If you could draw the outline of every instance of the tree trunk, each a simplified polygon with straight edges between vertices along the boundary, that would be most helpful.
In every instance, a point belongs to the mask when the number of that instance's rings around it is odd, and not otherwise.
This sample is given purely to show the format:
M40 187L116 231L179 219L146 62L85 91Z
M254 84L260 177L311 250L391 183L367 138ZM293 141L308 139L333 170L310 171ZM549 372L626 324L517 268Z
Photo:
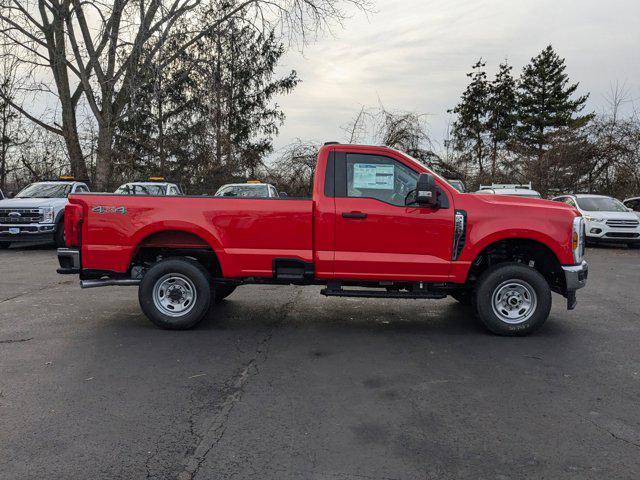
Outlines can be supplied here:
M86 164L80 143L76 122L76 117L75 112L70 104L66 102L62 104L62 130L69 157L71 174L77 179L88 180L88 174Z
M95 186L98 191L105 191L110 187L112 168L112 161L113 139L114 135L113 128L110 126L99 126L96 159L96 169Z
M80 180L88 180L88 173L79 141L77 133L74 129L70 131L65 131L64 136L65 143L70 161L71 175Z

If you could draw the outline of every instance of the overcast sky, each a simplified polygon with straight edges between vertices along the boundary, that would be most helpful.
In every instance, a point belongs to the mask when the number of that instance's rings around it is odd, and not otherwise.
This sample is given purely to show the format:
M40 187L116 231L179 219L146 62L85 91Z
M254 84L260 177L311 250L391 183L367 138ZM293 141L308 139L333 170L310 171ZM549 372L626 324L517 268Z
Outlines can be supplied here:
M299 138L321 141L344 140L343 126L364 106L376 106L380 100L389 110L407 110L428 114L430 134L435 142L441 144L450 120L446 110L454 106L467 83L465 74L479 57L484 57L491 78L498 63L506 58L514 67L514 74L518 76L524 64L550 43L566 61L570 78L580 82L580 93L591 92L589 109L601 112L613 85L619 82L640 107L640 0L375 0L375 12L369 14L355 13L330 35L305 48L303 53L291 50L281 62L281 69L296 69L303 82L289 95L277 100L288 117L275 144L277 149Z

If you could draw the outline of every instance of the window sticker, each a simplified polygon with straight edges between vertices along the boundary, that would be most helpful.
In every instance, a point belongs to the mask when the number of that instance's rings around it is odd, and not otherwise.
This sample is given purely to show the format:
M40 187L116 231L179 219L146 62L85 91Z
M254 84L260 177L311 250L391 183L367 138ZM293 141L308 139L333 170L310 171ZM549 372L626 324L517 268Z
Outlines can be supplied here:
M394 190L394 173L395 175L394 165L382 164L371 164L355 163L353 166L353 188L362 189L375 189Z

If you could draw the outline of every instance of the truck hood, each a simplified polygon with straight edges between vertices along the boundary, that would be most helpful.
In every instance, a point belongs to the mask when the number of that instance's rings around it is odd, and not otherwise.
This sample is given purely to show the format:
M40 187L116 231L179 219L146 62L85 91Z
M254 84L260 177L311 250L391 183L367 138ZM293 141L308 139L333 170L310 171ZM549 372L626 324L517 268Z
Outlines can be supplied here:
M14 198L10 199L0 200L0 208L34 208L48 206L54 207L56 209L64 206L67 202L67 198Z
M637 220L638 218L635 212L618 212L596 211L583 211L583 216L588 217L608 220L612 219L629 220Z
M577 211L576 209L564 203L555 201L536 198L532 198L509 195L472 194L477 198L495 205L515 206L550 207L565 210L567 209Z

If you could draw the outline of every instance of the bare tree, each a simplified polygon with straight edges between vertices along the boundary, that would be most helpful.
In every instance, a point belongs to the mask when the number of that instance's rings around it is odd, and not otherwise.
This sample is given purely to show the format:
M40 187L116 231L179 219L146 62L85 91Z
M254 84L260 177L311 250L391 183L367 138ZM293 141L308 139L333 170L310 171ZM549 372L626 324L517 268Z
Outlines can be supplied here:
M290 36L305 42L309 35L328 25L330 21L345 18L340 4L350 4L362 8L369 6L369 0L124 0L83 2L79 0L1 0L0 18L4 40L20 49L17 57L34 69L41 68L48 70L53 81L45 86L56 98L61 118L45 120L14 102L10 104L23 115L49 131L64 136L73 171L76 175L86 176L87 170L78 133L78 105L81 99L86 100L97 126L98 134L95 184L100 189L108 184L112 165L111 158L116 123L125 113L125 107L142 73L155 63L158 68L164 68L173 62L180 52L191 47L203 37L221 28L229 19L240 16L258 29L273 28L277 22ZM175 35L177 23L197 14L202 8L214 13L205 24L182 34L177 47L171 53L162 50L167 40Z
M12 165L10 165L10 154L12 150L21 145L20 131L21 127L19 116L10 103L15 97L18 84L18 62L10 53L8 46L0 46L0 155L0 189L6 190L8 174L11 172Z
M279 156L268 171L267 179L276 185L290 195L302 197L307 197L311 195L318 150L321 147L319 143L297 139L296 141L282 149Z

